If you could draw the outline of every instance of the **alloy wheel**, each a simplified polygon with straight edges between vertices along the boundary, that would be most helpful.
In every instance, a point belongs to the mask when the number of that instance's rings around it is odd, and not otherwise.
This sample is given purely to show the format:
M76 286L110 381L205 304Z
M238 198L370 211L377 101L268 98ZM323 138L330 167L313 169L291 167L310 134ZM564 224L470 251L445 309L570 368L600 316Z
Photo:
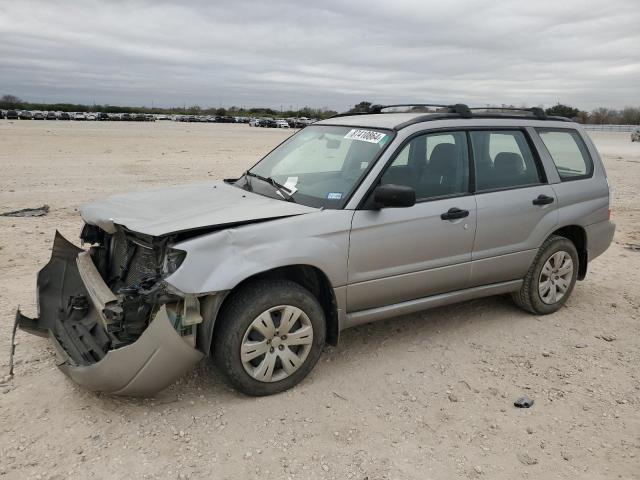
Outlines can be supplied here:
M275 382L283 379L291 375L303 365L311 349L313 340L313 327L309 318L301 309L291 305L280 305L267 310L254 319L247 329L242 340L240 356L245 371L256 380L263 382Z
M571 284L573 275L574 265L570 254L564 251L558 251L549 257L542 268L539 279L538 290L540 297L545 304L554 304L560 301L566 294Z

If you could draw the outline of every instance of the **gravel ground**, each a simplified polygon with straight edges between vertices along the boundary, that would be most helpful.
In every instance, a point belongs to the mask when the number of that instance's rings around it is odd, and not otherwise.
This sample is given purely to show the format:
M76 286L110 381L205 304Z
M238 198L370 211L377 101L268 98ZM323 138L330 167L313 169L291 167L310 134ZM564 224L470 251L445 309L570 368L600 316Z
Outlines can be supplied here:
M579 283L564 309L551 316L534 316L517 309L506 296L483 299L364 326L343 333L339 347L327 349L313 373L292 391L266 398L247 398L229 389L209 361L151 400L97 396L76 386L55 367L53 351L46 340L18 332L16 377L0 384L0 479L206 478L227 479L440 479L444 478L539 479L640 479L640 252L624 248L627 243L640 244L640 143L630 143L628 134L591 134L603 155L611 182L613 218L618 226L613 247L592 263L586 281ZM80 203L117 192L237 175L289 135L289 131L250 128L246 125L157 123L0 122L0 127L0 212L49 204L51 213L41 218L0 218L0 380L8 371L9 337L16 305L20 304L27 315L35 315L35 273L48 261L54 229L75 240L82 224L77 212ZM524 393L536 401L531 409L514 409L513 401Z

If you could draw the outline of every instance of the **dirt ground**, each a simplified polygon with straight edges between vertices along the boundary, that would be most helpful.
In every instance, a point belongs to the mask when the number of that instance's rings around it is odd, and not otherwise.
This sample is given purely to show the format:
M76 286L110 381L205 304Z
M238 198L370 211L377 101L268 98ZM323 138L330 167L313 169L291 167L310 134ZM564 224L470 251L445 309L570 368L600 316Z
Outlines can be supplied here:
M54 365L54 353L47 340L18 332L15 377L0 384L0 479L210 478L215 479L519 479L640 479L640 252L624 248L624 243L640 243L640 143L631 144L628 134L594 133L593 137L603 155L612 187L613 220L618 224L614 245L591 265L586 281L579 283L564 309L551 316L532 316L516 308L506 296L479 300L344 331L339 347L327 349L311 376L290 392L266 398L247 398L228 388L208 360L172 387L150 399L117 398L87 392L67 379ZM1 120L0 125L0 212L48 204L52 211L44 218L0 218L0 379L8 373L9 336L17 304L29 315L35 315L35 273L48 261L54 230L59 229L68 239L77 239L81 226L78 205L111 193L238 175L291 132L226 124L50 122ZM536 400L531 409L516 409L512 402L524 393Z

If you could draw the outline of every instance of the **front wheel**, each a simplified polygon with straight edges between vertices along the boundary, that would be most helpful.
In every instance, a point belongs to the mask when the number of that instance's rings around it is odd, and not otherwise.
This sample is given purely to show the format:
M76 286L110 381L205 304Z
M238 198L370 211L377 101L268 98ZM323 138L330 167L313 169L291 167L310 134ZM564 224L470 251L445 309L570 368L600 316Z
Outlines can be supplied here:
M513 294L513 299L518 306L532 313L539 314L549 314L555 312L564 305L573 290L577 278L579 262L577 251L573 242L563 237L551 235L540 248L526 276L519 292Z
M218 318L214 341L214 357L219 368L233 386L245 394L256 396L269 395L289 389L298 383L312 370L318 359L325 341L326 332L324 312L317 300L310 292L298 284L287 280L276 279L251 282L244 286L231 297Z

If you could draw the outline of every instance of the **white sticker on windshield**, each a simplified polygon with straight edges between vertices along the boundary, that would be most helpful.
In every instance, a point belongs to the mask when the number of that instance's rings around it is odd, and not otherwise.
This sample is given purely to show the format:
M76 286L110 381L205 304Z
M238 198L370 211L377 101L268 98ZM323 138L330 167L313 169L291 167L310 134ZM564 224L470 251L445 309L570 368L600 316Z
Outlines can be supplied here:
M352 129L346 134L344 138L347 139L363 141L377 144L386 137L385 133L368 130Z
M292 194L296 192L297 190L296 186L298 182L298 177L288 177L285 183L284 182L284 187L288 189Z

